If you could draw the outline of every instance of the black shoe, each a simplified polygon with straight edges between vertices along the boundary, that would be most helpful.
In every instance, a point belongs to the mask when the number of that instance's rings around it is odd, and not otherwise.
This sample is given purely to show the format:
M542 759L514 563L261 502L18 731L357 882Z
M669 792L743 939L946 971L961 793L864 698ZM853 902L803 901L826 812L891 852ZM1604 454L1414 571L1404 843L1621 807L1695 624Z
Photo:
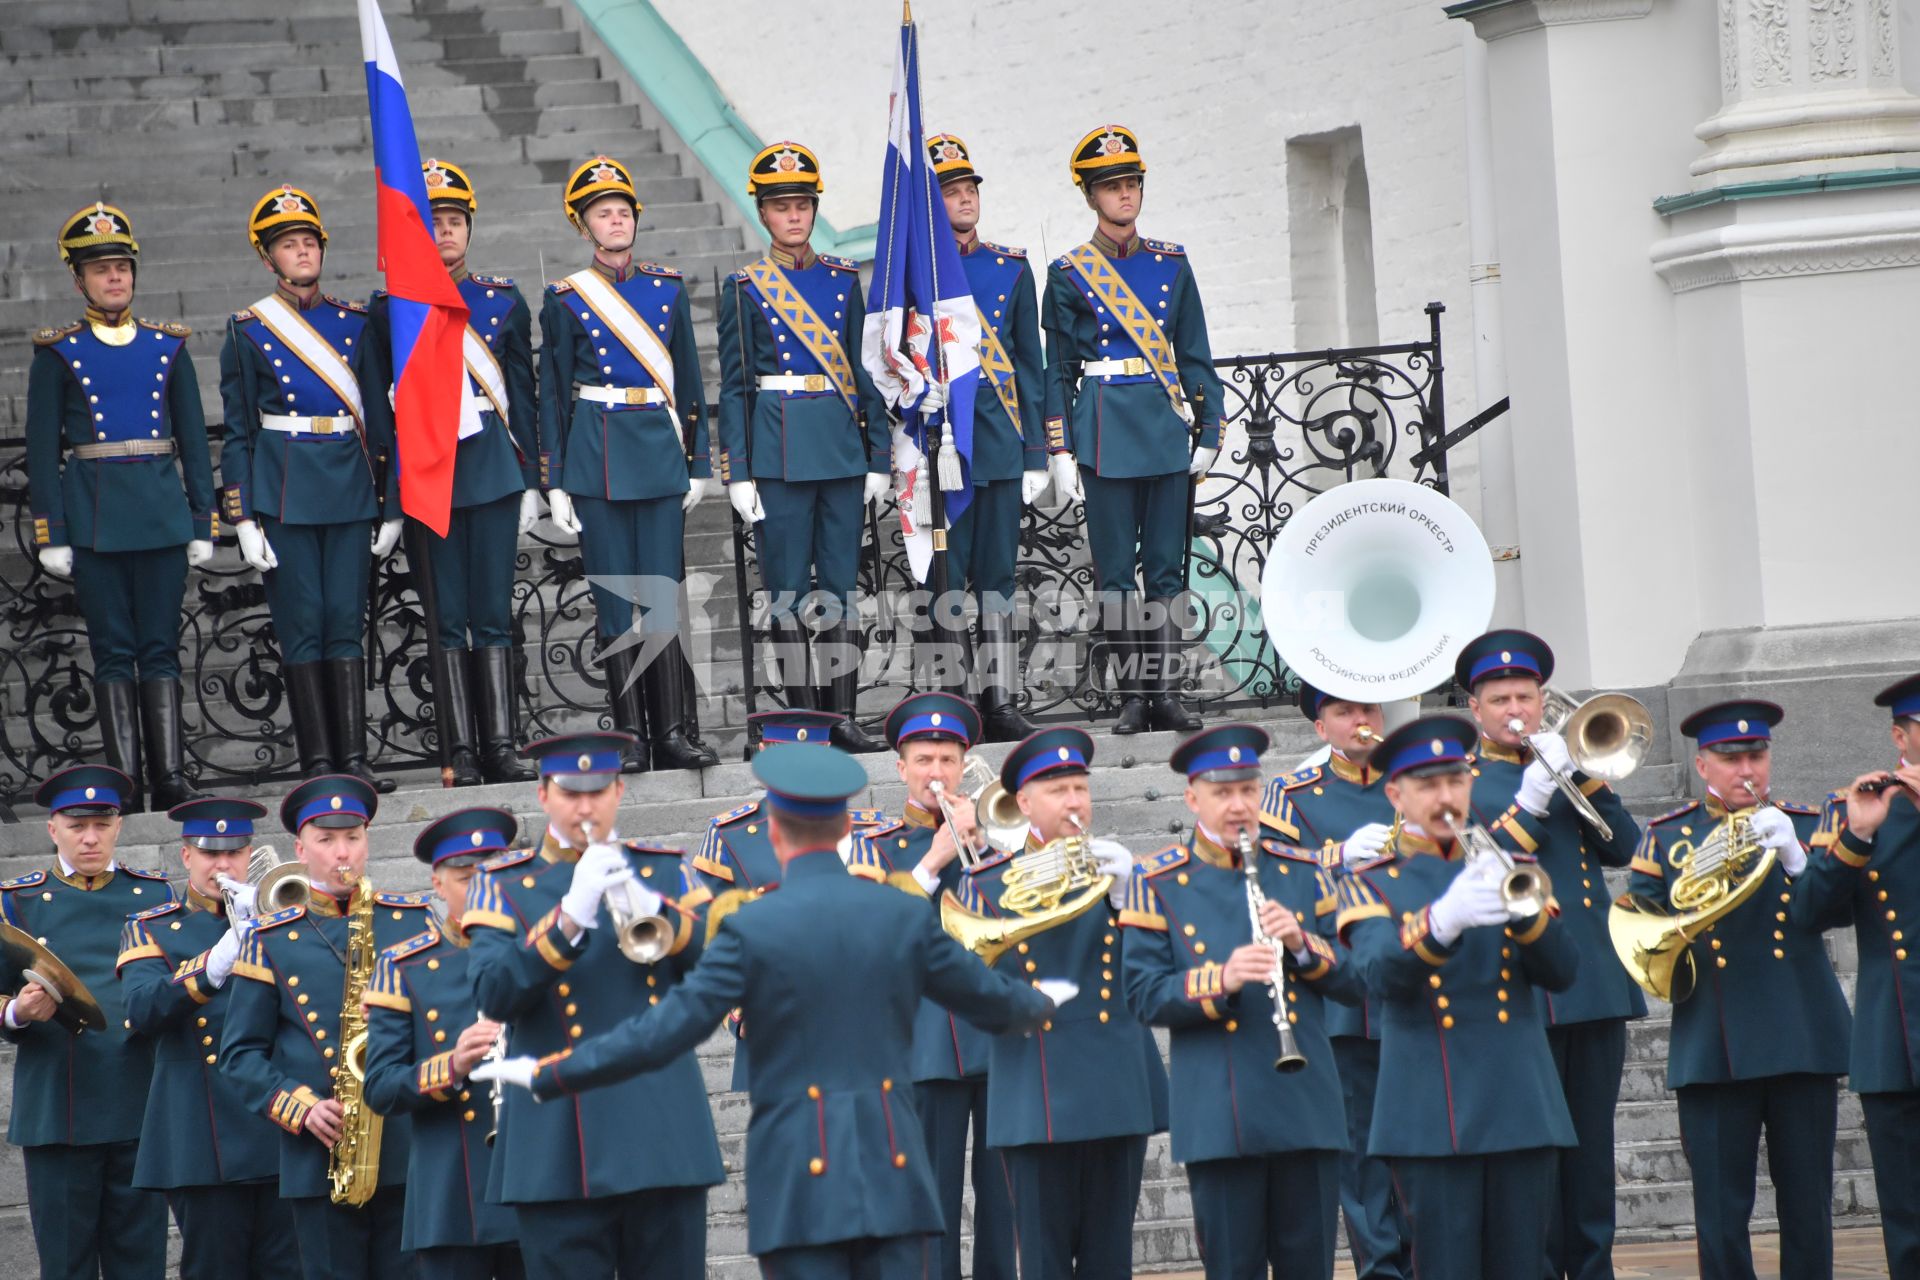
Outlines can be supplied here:
M289 705L301 777L307 780L335 774L334 756L330 746L326 712L327 702L323 664L314 662L282 666L282 673Z
M636 687L630 687L635 658L633 648L624 648L606 654L601 663L607 682L607 694L610 713L615 730L633 735L637 743L623 761L622 772L629 774L647 773L651 766L645 726L645 715L641 691Z
M1110 670L1115 691L1121 695L1120 713L1111 731L1117 735L1133 735L1148 731L1147 705L1138 670L1142 658L1136 631L1123 627L1110 629L1106 632Z
M692 672L677 637L656 654L642 675L653 763L659 769L703 769L718 765L718 755L697 737L697 724L692 717L693 695Z
M329 709L332 714L335 761L339 773L356 777L373 787L379 795L391 794L398 786L393 779L376 776L369 766L366 743L366 662L364 657L326 660Z
M827 701L822 705L844 717L830 729L830 744L851 754L875 753L886 749L886 743L867 734L856 721L860 671L856 661L851 669L832 675L826 691ZM844 623L838 623L821 634L820 644L825 647L855 644L852 630Z
M516 745L518 735L515 699L516 689L512 673L512 649L508 647L488 647L473 652L473 664L478 677L477 708L479 723L479 766L486 782L511 783L533 781L539 775L519 755Z
M177 678L143 681L140 687L141 713L153 807L162 813L186 801L206 798L206 793L195 788L185 775L182 724L182 690Z
M448 713L447 723L438 727L442 735L453 787L479 786L483 781L474 747L473 709L469 681L469 652L463 648L441 649L439 669L435 672L436 690L436 704L444 703Z
M1152 730L1191 733L1203 728L1201 719L1186 709L1175 693L1179 683L1177 668L1184 643L1180 628L1173 614L1173 601L1159 601L1159 621L1143 638L1145 655L1148 661L1144 684L1148 694L1147 719Z
M120 806L123 815L143 812L144 777L142 768L141 737L134 685L131 681L96 682L93 686L102 736L102 753L107 764L125 774L132 784L132 790Z
M1019 742L1037 731L1037 727L1017 710L1019 649L1013 635L1013 617L1002 613L982 613L976 665L980 689L979 705L983 726L983 740L989 742Z

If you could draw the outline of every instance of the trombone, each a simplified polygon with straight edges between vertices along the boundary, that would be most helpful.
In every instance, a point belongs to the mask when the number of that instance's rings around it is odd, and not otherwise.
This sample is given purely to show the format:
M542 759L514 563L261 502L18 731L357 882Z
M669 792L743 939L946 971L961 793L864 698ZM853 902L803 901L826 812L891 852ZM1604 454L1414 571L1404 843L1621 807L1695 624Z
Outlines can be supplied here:
M960 838L954 822L954 808L947 795L945 785L938 779L930 780L929 785L946 825L952 831L961 866L968 871L973 871L989 852L1014 852L1024 846L1027 823L1010 794L1001 785L993 768L980 754L970 752L965 756L957 793L974 805L985 847Z
M1607 783L1619 782L1636 771L1652 746L1653 726L1649 712L1640 701L1624 693L1600 693L1578 703L1557 688L1543 687L1541 727L1527 741L1542 734L1558 733L1564 736L1573 765L1579 771ZM1603 840L1612 841L1613 830L1568 774L1556 768L1551 771L1556 785L1581 817ZM1524 735L1524 723L1517 717L1507 720L1507 728L1517 735Z
M312 894L312 884L305 866L296 860L278 862L276 852L270 844L254 847L250 856L246 881L240 881L223 874L215 877L227 909L227 917L231 921L274 913L292 907L306 905ZM250 886L255 890L251 910L242 912L239 903L240 891Z

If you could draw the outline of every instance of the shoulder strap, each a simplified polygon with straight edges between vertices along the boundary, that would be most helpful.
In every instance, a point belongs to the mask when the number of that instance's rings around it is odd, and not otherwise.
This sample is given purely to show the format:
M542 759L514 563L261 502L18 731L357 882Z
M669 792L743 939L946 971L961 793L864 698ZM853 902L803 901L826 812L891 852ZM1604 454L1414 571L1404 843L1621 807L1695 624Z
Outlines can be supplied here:
M344 356L278 295L270 295L253 304L252 313L290 351L331 388L364 428L365 412L358 384Z
M976 301L981 336L979 347L981 367L1012 422L1018 438L1025 439L1019 411L1015 368L1009 354Z
M1145 357L1181 417L1191 425L1192 412L1178 378L1177 361L1164 333L1147 308L1107 258L1090 244L1083 244L1066 254L1066 262L1107 307Z
M677 419L673 366L670 353L651 328L604 278L589 267L566 277L567 281L607 324L621 343L643 367L654 382L666 395L668 412Z
M852 367L836 333L825 324L783 270L768 257L762 257L744 268L748 281L806 346L809 352L827 373L849 410L858 415Z
M467 370L486 397L503 424L509 421L508 401L503 372L497 359L470 323L463 334L463 357Z

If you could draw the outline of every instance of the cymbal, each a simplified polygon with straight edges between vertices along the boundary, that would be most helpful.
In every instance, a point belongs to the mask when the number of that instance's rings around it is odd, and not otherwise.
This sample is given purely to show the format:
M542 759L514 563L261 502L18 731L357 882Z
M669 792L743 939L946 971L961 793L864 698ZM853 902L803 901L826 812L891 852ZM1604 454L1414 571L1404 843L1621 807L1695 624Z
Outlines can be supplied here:
M103 1010L82 981L41 941L8 923L0 920L0 959L47 989L56 998L56 1009L52 1019L76 1034L85 1029L106 1030L107 1023Z

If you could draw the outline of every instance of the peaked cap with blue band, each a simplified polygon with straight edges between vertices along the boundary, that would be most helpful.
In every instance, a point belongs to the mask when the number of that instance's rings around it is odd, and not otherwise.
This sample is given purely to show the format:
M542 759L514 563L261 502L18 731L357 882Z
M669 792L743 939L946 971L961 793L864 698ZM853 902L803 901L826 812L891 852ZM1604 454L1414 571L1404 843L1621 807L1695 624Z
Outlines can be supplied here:
M432 823L417 837L413 845L414 857L434 868L446 865L456 867L473 865L512 848L518 832L518 821L509 811L488 807L474 807L454 811Z
M1372 752L1371 761L1388 782L1408 772L1421 777L1431 773L1460 772L1471 768L1471 754L1479 739L1479 729L1468 720L1453 715L1432 715L1419 718L1388 734Z
M1179 745L1170 758L1170 767L1194 781L1225 782L1259 777L1261 771L1260 757L1270 744L1269 734L1253 725L1230 724L1202 730Z
M350 775L327 775L303 782L284 798L280 807L280 818L285 829L297 836L309 821L323 827L342 828L370 823L378 808L378 796L372 785Z
M1554 671L1554 656L1550 647L1541 637L1520 629L1501 629L1486 633L1472 641L1462 651L1455 665L1455 678L1461 687L1471 693L1478 684L1487 679L1515 676L1529 677L1545 685Z
M969 747L980 739L982 724L977 710L965 699L943 692L926 692L909 695L893 708L885 721L885 736L890 746L897 751L907 742L921 738L931 738L958 742L963 748Z
M1874 699L1875 705L1889 708L1895 719L1911 717L1920 718L1920 673L1898 681L1882 690Z
M1028 783L1043 777L1066 773L1087 773L1094 755L1094 745L1090 735L1072 726L1042 729L1015 746L1002 765L1000 780L1009 792L1015 792Z
M67 813L77 817L96 816L113 816L120 813L125 797L133 792L135 784L125 773L106 765L86 764L72 767L50 776L35 792L34 801L48 810L49 814Z
M530 743L520 753L535 762L542 781L550 781L566 790L585 793L603 790L617 781L621 772L624 752L636 748L638 740L631 734L613 731L599 731L555 736Z
M1699 748L1725 754L1733 754L1764 749L1770 745L1771 728L1784 720L1784 710L1776 703L1755 699L1737 699L1711 705L1692 713L1680 724L1683 736L1695 739Z
M833 727L845 719L840 713L800 709L784 709L757 713L748 717L750 726L757 731L761 748L784 743L826 743Z
M255 820L265 817L268 812L265 806L246 799L211 796L184 802L167 811L167 817L181 824L183 842L207 852L228 852L244 848L252 844Z
M822 744L775 743L758 754L751 765L754 775L767 789L766 803L775 811L803 818L827 818L846 813L851 799L870 785L865 769L850 756L836 748Z

